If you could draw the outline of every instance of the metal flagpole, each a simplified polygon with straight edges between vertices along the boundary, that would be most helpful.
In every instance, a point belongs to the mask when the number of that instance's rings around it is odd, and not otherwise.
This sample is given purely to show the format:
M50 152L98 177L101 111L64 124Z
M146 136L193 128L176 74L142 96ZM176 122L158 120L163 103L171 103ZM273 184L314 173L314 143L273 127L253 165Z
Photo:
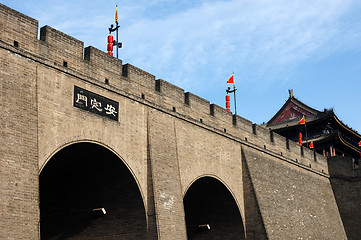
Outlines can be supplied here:
M307 133L306 120L305 123L305 128L306 142L306 147L310 146L309 145L308 140Z
M119 44L118 33L119 26L118 21L118 7L116 4L116 42L117 56L118 59L118 53L119 49L118 44Z
M236 101L236 92L237 88L236 90L235 85L234 83L234 90L233 88L234 98L235 111L235 115L237 115Z
M115 28L113 24L111 24L111 28L110 26L109 31L110 34L115 31L116 31L116 40L113 41L113 46L115 46L117 50L116 56L118 59L118 54L119 48L122 48L122 44L123 43L119 42L118 36L119 26L120 28L118 21L118 7L116 4L116 14L115 21L116 25Z

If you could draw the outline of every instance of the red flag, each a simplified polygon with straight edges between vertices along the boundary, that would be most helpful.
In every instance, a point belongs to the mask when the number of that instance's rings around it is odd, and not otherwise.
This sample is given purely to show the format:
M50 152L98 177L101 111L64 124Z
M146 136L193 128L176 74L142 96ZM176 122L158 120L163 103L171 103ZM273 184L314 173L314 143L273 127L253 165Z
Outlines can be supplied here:
M232 74L232 76L228 79L227 84L234 84L234 74Z
M115 22L118 22L118 7L116 4L116 9Z
M358 144L361 148L361 140Z
M304 114L301 120L300 120L298 124L305 124L305 118Z
M313 142L312 140L309 146L310 149L313 149L314 147Z

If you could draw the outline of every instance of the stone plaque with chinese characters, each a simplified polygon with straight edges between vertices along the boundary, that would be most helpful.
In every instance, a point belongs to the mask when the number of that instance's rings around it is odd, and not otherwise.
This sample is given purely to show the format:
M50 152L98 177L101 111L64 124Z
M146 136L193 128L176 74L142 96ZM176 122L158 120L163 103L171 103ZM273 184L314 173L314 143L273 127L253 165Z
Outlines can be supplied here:
M113 120L118 121L118 117L119 103L107 98L86 90L76 86L74 86L74 106L82 109L99 115L104 116Z

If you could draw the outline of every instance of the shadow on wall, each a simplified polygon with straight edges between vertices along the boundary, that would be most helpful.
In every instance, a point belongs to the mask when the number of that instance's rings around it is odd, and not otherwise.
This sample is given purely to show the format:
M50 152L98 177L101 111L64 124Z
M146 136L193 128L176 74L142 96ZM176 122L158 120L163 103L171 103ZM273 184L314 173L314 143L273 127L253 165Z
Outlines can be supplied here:
M328 162L330 175L330 180L336 201L344 227L347 236L349 240L356 240L360 239L361 233L361 170L359 167L359 162L357 162L352 158L342 157L338 156L328 158Z

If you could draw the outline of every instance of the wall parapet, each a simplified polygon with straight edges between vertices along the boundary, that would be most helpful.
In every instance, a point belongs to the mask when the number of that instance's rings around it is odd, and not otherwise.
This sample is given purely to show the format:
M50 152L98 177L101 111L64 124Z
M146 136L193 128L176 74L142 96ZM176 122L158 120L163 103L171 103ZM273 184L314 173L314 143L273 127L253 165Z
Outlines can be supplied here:
M350 181L361 181L361 169L358 162L354 159L349 157L341 157L335 156L337 157L329 157L328 160L329 173L332 179L333 178L339 178Z
M83 58L83 54L84 44L83 42L70 36L51 27L47 25L40 29L40 40L45 42L50 46L53 48L58 48L64 51L65 53L70 54L81 59Z
M88 61L92 64L102 68L106 71L109 71L120 76L122 76L122 61L119 59L112 57L108 54L92 46L89 46L85 48L84 55L84 60ZM104 64L106 63L111 63L109 64Z
M126 64L124 64L122 68L123 70L123 76L135 82L140 85L148 88L153 90L155 87L155 76L143 70L128 63Z

